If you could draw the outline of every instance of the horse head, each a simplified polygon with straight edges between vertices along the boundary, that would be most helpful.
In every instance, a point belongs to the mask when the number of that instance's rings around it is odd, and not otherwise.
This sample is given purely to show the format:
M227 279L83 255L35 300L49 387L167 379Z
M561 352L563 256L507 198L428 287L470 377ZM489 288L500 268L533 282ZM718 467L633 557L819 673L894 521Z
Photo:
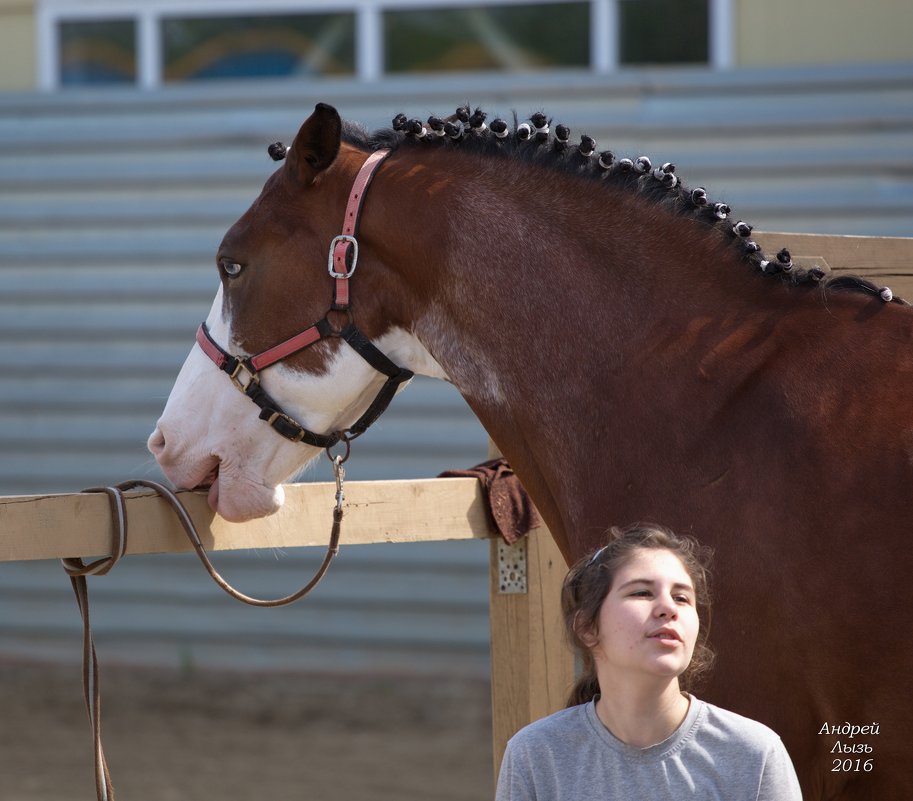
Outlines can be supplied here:
M342 124L336 109L321 103L301 127L291 147L271 146L271 156L285 162L267 181L259 197L225 235L215 256L221 284L208 316L182 368L148 445L168 479L181 488L209 487L209 505L228 520L241 521L274 513L283 502L282 484L335 442L346 441L362 433L415 371L444 376L410 332L410 319L392 302L377 304L378 288L394 280L378 248L360 248L354 235L363 194L384 153L375 154L363 171L367 153L342 141ZM361 260L358 290L349 297L348 281ZM370 230L379 231L386 225L379 218Z

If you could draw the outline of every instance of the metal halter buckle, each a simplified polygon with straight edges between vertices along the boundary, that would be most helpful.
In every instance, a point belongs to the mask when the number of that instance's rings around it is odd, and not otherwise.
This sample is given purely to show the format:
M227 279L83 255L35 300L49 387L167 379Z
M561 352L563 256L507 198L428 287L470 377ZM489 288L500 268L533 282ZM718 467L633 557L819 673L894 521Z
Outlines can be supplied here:
M259 378L257 372L253 370L242 360L239 358L237 364L230 375L231 380L238 389L246 393L249 388L254 385L259 383ZM249 375L246 383L242 382L242 377L240 374L243 369Z
M357 240L354 236L341 234L336 236L330 243L328 259L328 271L330 276L335 279L340 278L350 278L355 271L357 265L358 255L358 244ZM337 245L344 242L351 244L353 248L351 266L347 272L337 272L334 268L334 252Z
M280 435L284 436L294 442L301 442L305 435L306 431L301 424L283 412L275 411L265 420L270 426L275 428L274 423L278 420L283 420L291 427L298 430L294 436L288 436L279 431Z

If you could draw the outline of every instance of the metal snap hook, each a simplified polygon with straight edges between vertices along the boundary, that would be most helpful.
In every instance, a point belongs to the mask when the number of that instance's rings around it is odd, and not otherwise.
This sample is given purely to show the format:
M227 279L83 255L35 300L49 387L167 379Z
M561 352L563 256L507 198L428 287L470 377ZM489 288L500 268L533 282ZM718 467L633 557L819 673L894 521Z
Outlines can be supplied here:
M336 492L335 496L336 502L336 512L341 514L342 510L342 505L345 498L344 493L344 486L345 470L343 466L343 459L342 455L338 455L332 459L332 464L335 478L336 488Z

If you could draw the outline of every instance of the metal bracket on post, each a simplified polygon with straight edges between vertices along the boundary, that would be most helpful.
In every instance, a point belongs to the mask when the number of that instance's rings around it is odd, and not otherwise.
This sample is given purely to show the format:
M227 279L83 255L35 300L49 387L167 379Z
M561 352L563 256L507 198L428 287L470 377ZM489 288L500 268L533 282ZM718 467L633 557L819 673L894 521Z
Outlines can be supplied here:
M527 594L527 541L524 537L511 546L503 540L499 540L497 545L498 567L498 594Z

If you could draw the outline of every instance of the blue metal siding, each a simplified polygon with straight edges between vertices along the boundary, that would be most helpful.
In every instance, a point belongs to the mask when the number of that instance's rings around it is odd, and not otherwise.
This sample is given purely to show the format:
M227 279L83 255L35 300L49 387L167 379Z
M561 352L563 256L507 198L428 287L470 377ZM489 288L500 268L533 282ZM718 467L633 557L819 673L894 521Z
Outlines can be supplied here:
M620 154L672 161L688 185L700 184L761 230L913 236L913 66L767 72L637 71L604 78L590 75L525 78L398 80L367 87L354 82L231 84L147 92L72 92L0 99L0 494L65 491L159 473L143 446L217 287L212 257L224 231L250 203L275 165L265 155L267 142L291 138L317 100L334 101L343 115L372 127L387 125L395 112L441 113L467 98L503 115L541 109ZM482 542L348 548L314 599L280 614L244 609L220 594L189 556L133 557L108 577L91 582L101 657L282 667L487 670L487 546ZM461 397L447 384L420 378L396 400L377 426L359 442L348 471L351 479L424 477L485 459L487 438ZM68 584L56 563L0 565L0 653L78 659L77 616ZM222 561L245 591L275 593L294 584L312 553L225 555ZM308 477L328 480L327 467L319 465Z

